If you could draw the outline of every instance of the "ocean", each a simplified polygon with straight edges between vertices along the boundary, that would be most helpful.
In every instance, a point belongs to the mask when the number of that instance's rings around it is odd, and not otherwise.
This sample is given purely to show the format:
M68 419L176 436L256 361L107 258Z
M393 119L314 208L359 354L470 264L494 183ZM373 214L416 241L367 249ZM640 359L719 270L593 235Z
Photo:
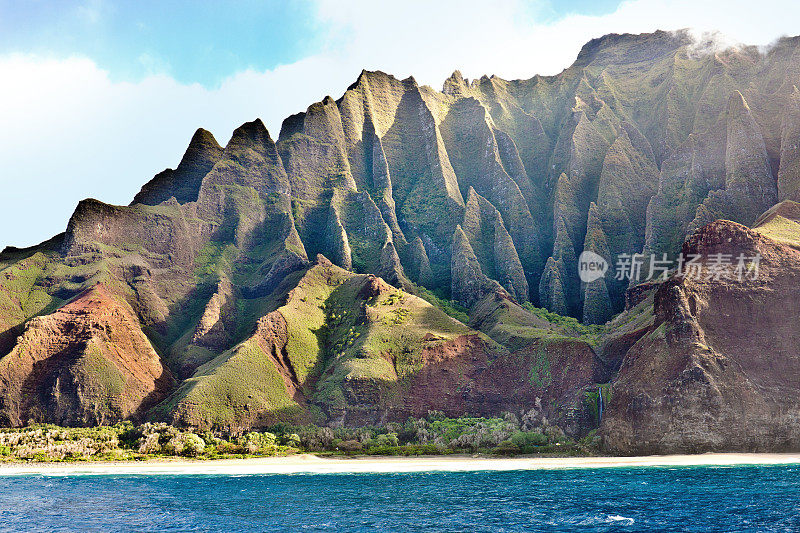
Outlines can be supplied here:
M534 471L367 474L178 475L53 475L0 477L0 531L341 531L570 531L593 532L620 531L685 531L708 532L753 531L800 531L800 465L782 466L690 467L665 468L653 467Z

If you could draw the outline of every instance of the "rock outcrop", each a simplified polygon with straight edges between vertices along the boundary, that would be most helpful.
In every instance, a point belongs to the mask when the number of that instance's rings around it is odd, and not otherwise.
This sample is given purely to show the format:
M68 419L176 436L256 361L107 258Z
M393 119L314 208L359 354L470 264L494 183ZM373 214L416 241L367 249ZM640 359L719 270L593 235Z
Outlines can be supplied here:
M14 426L39 422L52 422L64 425L90 425L107 424L130 418L142 419L148 409L163 399L174 385L174 380L140 328L138 321L130 308L111 294L101 285L97 285L54 313L36 318L28 322L12 350L0 360L0 424Z
M157 205L166 201L173 197L181 204L197 200L203 178L222 157L223 151L212 134L206 130L200 128L195 133L179 165L175 170L169 169L163 171L146 184L134 198L132 204Z
M703 272L700 276L673 277L658 288L654 302L654 324L627 352L613 386L613 397L602 427L604 445L612 453L641 454L737 450L741 451L796 450L800 445L800 403L797 392L800 382L800 331L796 326L799 306L800 251L733 222L719 221L702 228L685 243L684 254L703 254ZM715 270L717 253L730 260L725 274Z

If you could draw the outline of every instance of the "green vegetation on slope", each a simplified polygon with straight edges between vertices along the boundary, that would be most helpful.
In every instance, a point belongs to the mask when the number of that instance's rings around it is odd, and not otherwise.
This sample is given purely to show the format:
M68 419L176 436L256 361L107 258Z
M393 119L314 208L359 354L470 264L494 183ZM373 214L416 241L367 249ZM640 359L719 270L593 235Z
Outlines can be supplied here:
M779 215L775 215L766 222L754 228L757 232L780 242L796 248L800 248L800 223L794 220L789 219Z
M175 417L195 426L232 428L245 426L256 423L259 415L269 423L307 419L307 413L288 393L283 379L273 362L258 344L251 339L222 354L200 367L193 376L187 379L175 393L155 410L154 415L161 418Z
M458 453L490 453L504 455L529 454L562 455L591 455L597 452L597 440L591 436L578 442L570 439L554 426L534 426L509 414L499 418L461 417L453 420L433 411L428 417L390 424L383 427L335 428L306 425L276 424L264 431L250 431L231 433L186 430L162 423L148 423L136 426L127 422L90 428L66 428L48 424L17 428L0 429L0 462L63 462L148 460L172 457L186 457L206 460L286 455L303 452L346 455L442 455Z
M415 294L429 303L440 309L453 318L467 324L469 320L469 310L452 300L447 299L444 295L441 289L431 291L419 285L414 285Z
M522 304L525 309L534 315L556 326L563 328L569 336L576 336L592 344L596 343L605 330L605 326L596 324L583 324L573 317L560 315L543 308L538 308L527 302Z

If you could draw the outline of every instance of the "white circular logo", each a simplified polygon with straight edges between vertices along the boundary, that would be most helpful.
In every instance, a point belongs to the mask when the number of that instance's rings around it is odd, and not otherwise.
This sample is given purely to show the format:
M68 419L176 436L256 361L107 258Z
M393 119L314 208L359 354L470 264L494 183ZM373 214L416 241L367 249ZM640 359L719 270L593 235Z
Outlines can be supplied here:
M582 282L586 283L590 283L603 277L608 269L608 262L601 256L591 251L586 250L582 252L579 258L578 263L579 276Z

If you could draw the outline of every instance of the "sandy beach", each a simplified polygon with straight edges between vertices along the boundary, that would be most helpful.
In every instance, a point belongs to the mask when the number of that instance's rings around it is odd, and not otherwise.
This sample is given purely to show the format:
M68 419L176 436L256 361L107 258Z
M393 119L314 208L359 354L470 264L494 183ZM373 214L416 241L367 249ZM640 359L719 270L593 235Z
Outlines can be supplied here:
M712 453L707 454L625 457L494 458L464 456L406 457L320 457L309 454L279 457L203 461L181 460L161 460L141 462L93 463L52 463L6 464L0 465L0 476L21 475L188 475L196 474L215 475L291 474L306 473L384 473L458 471L495 471L561 469L638 467L718 466L800 464L800 454Z

